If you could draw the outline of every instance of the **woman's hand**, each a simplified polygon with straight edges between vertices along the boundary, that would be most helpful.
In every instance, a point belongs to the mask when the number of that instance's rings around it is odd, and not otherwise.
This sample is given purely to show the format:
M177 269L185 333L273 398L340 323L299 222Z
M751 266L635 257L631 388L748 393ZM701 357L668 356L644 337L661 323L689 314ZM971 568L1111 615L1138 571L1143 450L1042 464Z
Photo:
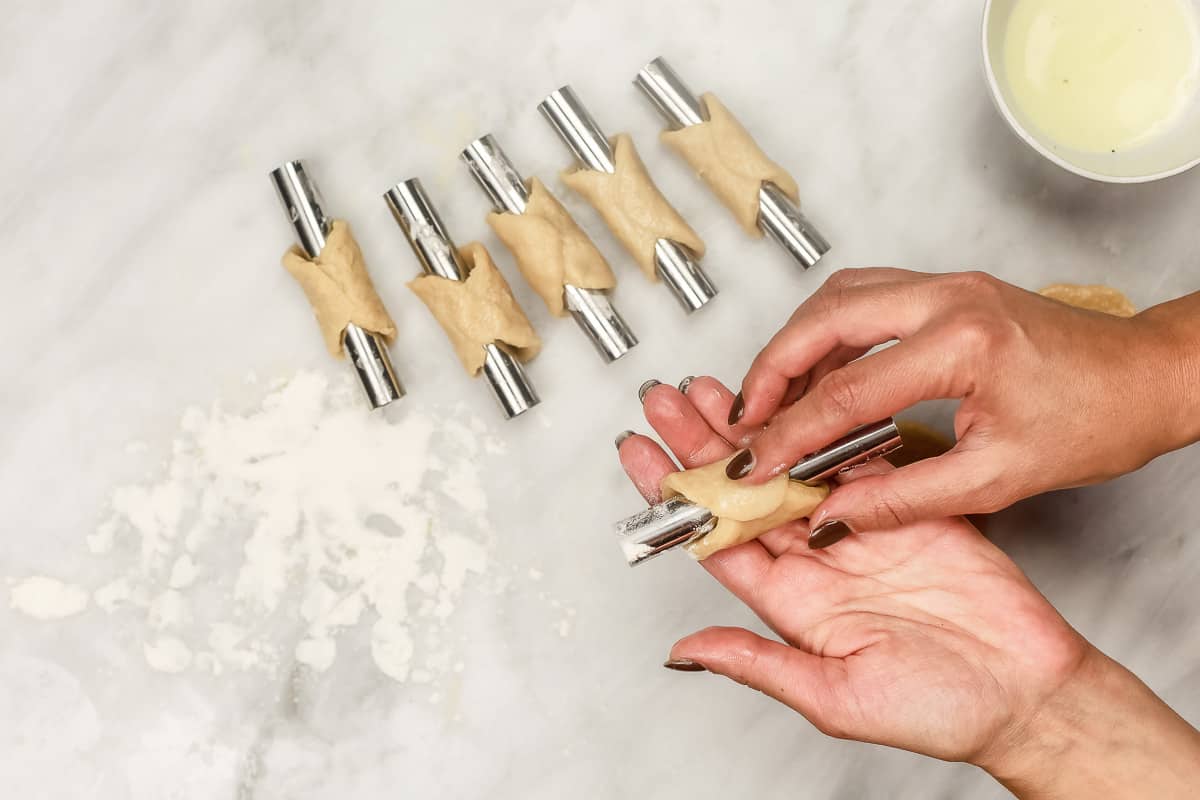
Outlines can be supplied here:
M730 476L761 483L855 427L892 415L926 399L960 399L955 421L957 445L947 454L887 474L864 478L837 489L812 515L814 527L842 522L852 531L884 529L923 519L995 511L1036 493L1099 482L1136 469L1155 457L1200 438L1200 406L1194 396L1200 361L1200 294L1161 306L1128 320L1076 309L977 273L934 275L891 269L838 271L803 305L757 357L744 380L731 417L753 434L770 422L758 438L745 437L738 445L751 447L730 465ZM871 347L896 340L894 345L861 358Z
M1126 737L1154 734L1160 748L1152 752L1162 781L1149 796L1170 797L1178 786L1166 778L1200 768L1200 738L1135 678L1093 648L1061 618L1011 561L961 518L927 521L902 527L884 540L867 541L853 535L835 549L810 550L807 526L800 521L708 558L702 565L764 620L784 641L772 641L741 629L711 628L683 639L672 648L667 666L687 670L706 669L757 689L794 708L827 734L894 746L950 760L966 760L982 766L1028 797L1057 796L1039 791L1056 787L1079 796L1121 797L1122 783L1105 783L1116 768L1095 757L1094 744L1122 753ZM692 380L685 396L669 385L654 386L644 397L646 418L685 467L701 466L729 455L745 430L726 424L733 395L713 379ZM660 480L676 468L670 457L648 437L626 436L617 446L624 468L646 499L657 503ZM1128 729L1110 724L1111 715L1129 711ZM1148 718L1160 721L1148 733L1143 724ZM862 468L869 472L889 469L880 464ZM1125 763L1140 769L1144 764L1128 757ZM1077 743L1076 733L1095 741Z

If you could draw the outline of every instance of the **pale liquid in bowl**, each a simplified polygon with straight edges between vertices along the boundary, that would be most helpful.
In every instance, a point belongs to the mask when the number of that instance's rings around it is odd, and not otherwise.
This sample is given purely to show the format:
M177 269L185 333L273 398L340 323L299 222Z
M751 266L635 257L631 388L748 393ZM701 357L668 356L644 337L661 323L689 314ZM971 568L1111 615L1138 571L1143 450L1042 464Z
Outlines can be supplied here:
M1200 52L1195 11L1190 0L1019 0L1013 9L1005 35L1005 68L1017 111L1046 136L1067 147L1091 152L1113 152L1143 144L1170 126L1190 103L1200 77Z

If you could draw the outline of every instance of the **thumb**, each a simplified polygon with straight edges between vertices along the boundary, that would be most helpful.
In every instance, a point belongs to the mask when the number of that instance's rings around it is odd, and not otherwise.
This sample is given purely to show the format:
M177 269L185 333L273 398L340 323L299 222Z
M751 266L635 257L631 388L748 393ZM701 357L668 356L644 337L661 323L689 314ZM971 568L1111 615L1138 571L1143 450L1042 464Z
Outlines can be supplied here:
M853 532L892 529L922 520L996 511L1008 504L1005 498L1006 489L997 453L956 448L945 454L877 475L857 477L839 486L809 516L812 530L839 520Z
M845 678L844 663L841 659L821 657L757 635L741 628L711 627L678 641L671 650L669 665L675 662L677 668L687 669L693 664L757 690L783 703L801 714L823 733L844 738L849 736L843 725L844 716L837 701L836 683Z

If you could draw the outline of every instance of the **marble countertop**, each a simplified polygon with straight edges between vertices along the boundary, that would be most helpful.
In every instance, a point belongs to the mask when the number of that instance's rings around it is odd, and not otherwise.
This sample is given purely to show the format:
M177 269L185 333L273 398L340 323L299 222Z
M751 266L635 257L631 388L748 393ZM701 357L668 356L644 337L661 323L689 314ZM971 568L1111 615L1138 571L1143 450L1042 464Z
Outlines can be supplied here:
M0 780L16 798L582 797L991 798L1007 795L974 768L824 737L783 707L722 679L671 674L659 667L674 639L709 624L754 624L745 610L682 556L629 571L611 540L610 524L640 504L616 465L612 436L641 422L636 390L641 381L709 373L734 382L771 332L836 266L890 264L940 271L977 267L1029 288L1060 281L1116 285L1142 307L1198 289L1200 173L1145 186L1098 186L1045 164L1004 128L985 91L978 44L981 3L656 2L564 3L210 2L185 6L116 0L73 5L16 0L1 19L0 86L9 118L0 160L0 224L9 247L0 306L0 530L0 598L32 576L49 576L85 592L86 609L49 621L0 603ZM351 221L400 329L393 355L410 394L386 425L453 414L491 444L473 457L486 511L486 564L467 573L444 620L443 678L387 675L373 663L367 618L341 632L336 659L308 670L285 648L267 669L163 669L145 647L160 621L144 609L105 608L98 591L148 558L127 541L100 555L88 544L121 501L120 486L162 486L186 408L261 404L268 387L298 374L342 381L345 368L326 357L306 304L277 262L291 238L265 174L281 160L306 157L331 207ZM623 284L616 299L643 343L615 365L604 366L572 324L552 319L525 285L513 284L547 346L529 370L545 401L528 416L503 423L484 387L465 378L425 310L403 286L417 268L379 196L393 182L420 175L460 242L481 237L513 277L512 263L482 221L487 204L456 157L469 140L492 131L523 170L548 180L610 257ZM1192 448L1106 486L1038 498L996 516L989 531L1087 638L1131 668L1194 724L1200 723L1199 539L1200 452ZM555 175L570 159L534 108L543 95L570 82L609 132L631 131L660 186L708 241L707 267L722 293L710 309L686 318L662 289L646 285L592 212L566 195ZM818 268L802 274L769 242L747 240L714 199L654 137L660 123L630 79L653 56L665 55L695 88L716 90L774 157L796 173L810 213L836 247ZM200 583L221 589L250 556L233 520L199 563ZM286 644L304 609L285 598L272 615L245 621ZM194 590L189 613L202 619L227 600ZM915 416L947 428L950 409L930 405Z

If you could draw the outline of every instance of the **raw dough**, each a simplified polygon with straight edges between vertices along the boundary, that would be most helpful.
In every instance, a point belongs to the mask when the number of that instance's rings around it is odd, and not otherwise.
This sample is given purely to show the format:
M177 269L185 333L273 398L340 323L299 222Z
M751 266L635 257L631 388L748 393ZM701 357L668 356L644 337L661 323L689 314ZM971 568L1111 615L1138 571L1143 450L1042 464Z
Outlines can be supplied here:
M719 551L751 540L785 523L805 517L829 494L829 488L824 485L811 486L790 480L785 473L757 487L728 479L724 470L731 459L669 475L661 483L663 499L681 496L710 510L719 521L710 533L685 547L694 558L702 560Z
M294 246L283 256L282 263L301 286L313 309L329 352L338 358L344 355L343 343L344 333L348 324L354 324L367 331L382 335L390 343L396 336L396 327L378 295L367 272L362 254L345 221L335 220L324 247L316 259L310 259L298 246Z
M561 175L565 184L583 196L600 214L606 223L651 281L658 281L655 259L655 244L660 239L671 240L686 248L697 258L703 256L705 245L698 235L664 197L649 176L628 134L618 134L613 142L615 173L611 174L589 169L569 170Z
M469 374L478 375L485 361L484 346L494 342L522 361L530 361L540 351L541 342L482 243L474 242L460 248L459 253L468 270L466 281L457 281L433 275L423 275L407 285L426 305L442 327L453 345L462 364Z
M934 429L920 423L900 419L897 424L903 444L902 448L885 457L894 467L900 467L947 453L954 445L954 441Z
M798 186L792 176L765 154L746 130L713 93L705 93L701 98L709 117L707 121L675 130L663 131L661 140L680 154L729 209L746 232L759 238L763 235L757 224L759 208L759 191L763 182L771 181L794 201L799 202Z
M1121 292L1108 286L1098 285L1055 284L1041 289L1039 294L1075 307L1127 318L1134 316L1137 312L1132 302Z
M564 288L566 284L586 289L609 289L615 287L616 279L604 257L557 199L553 196L536 177L531 179L526 209L522 214L490 213L487 217L488 223L500 239L513 254L519 268L528 282L543 299L551 313L561 317L567 313L564 303Z

